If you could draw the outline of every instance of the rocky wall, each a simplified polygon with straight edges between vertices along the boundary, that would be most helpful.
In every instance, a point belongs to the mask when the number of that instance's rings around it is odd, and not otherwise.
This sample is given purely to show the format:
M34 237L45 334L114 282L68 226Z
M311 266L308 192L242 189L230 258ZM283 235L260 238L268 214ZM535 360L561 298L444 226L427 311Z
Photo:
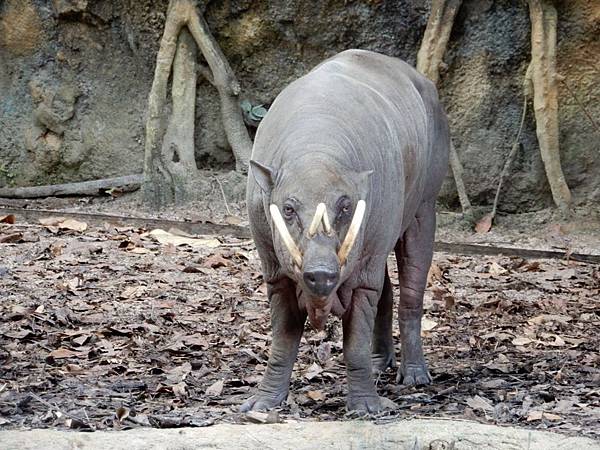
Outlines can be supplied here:
M5 0L0 3L0 186L74 181L140 172L143 162L144 114L168 0ZM304 1L222 0L205 2L206 18L242 84L242 100L268 105L284 86L327 57L346 48L365 48L401 57L414 64L430 6L426 1L350 0ZM507 0L465 0L456 20L442 72L440 90L450 118L452 134L465 169L465 181L475 204L489 204L493 199L497 178L518 128L522 102L522 82L529 58L529 17L526 3ZM573 94L594 118L600 116L599 94L600 5L592 0L559 1L558 69L564 80L560 85L561 149L565 174L578 202L600 200L600 160L598 156L599 131L593 128ZM532 210L551 205L551 198L537 146L532 108L530 103L519 152L503 192L500 209L506 211ZM216 90L201 77L198 82L196 117L196 156L199 167L232 168L232 156L220 122L219 104ZM458 202L450 179L444 186L443 201L453 207Z

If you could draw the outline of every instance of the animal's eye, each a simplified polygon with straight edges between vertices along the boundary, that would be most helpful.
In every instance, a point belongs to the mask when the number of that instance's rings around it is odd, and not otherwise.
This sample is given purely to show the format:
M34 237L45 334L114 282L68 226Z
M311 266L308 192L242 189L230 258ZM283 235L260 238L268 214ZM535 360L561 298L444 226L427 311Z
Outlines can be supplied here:
M349 215L352 209L352 205L351 201L348 197L344 196L339 199L337 203L338 217L341 218Z
M285 218L290 219L294 216L295 212L295 210L293 206L289 204L284 204L283 209L283 213L285 217Z

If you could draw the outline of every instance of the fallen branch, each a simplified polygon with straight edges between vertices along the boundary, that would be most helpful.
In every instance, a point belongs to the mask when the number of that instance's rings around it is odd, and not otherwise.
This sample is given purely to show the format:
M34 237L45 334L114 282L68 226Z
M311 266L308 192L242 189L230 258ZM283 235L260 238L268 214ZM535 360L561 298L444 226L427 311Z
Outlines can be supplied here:
M12 214L27 221L36 221L41 218L54 217L61 217L78 219L87 223L102 226L107 223L123 226L127 226L151 229L159 228L163 229L176 228L189 234L202 235L226 235L241 239L247 239L251 237L249 227L203 222L194 222L110 215L104 214L76 213L54 210L20 209L0 208L0 216ZM517 256L525 258L546 259L566 259L589 263L600 264L600 255L572 253L566 251L529 249L514 247L500 247L492 245L484 245L436 241L433 248L437 252L471 255L494 255ZM245 241L238 244L244 245L249 243ZM225 246L231 246L228 242Z
M135 174L126 176L96 180L87 181L54 185L8 188L0 188L0 197L9 198L35 198L55 196L86 195L101 195L111 188L118 188L120 191L127 192L133 191L138 189L143 179L143 175Z
M436 241L434 245L434 251L456 254L471 255L485 255L494 256L498 255L509 256L516 256L524 258L537 259L554 259L569 260L587 263L596 264L600 264L600 255L575 253L569 253L568 251L550 250L528 249L513 247L501 247L490 245L485 245L458 243L449 243Z
M162 219L123 216L104 214L74 212L70 212L58 210L34 209L24 209L4 208L0 207L0 216L12 214L22 221L37 222L39 219L53 217L73 218L100 227L107 223L118 226L126 226L153 229L159 228L167 230L171 228L176 228L187 233L197 235L227 235L236 237L242 239L247 239L251 237L249 228L240 226L223 224L217 224L209 222L193 222Z

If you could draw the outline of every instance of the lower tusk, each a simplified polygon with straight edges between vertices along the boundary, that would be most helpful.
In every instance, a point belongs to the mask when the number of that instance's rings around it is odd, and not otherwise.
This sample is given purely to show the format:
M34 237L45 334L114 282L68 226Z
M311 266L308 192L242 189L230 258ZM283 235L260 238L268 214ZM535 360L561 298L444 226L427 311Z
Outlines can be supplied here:
M356 209L347 233L338 253L338 257L340 262L340 266L344 266L356 240L361 225L363 221L366 208L366 202L363 200L359 200L356 206Z
M326 207L324 203L318 203L315 214L311 223L308 230L308 235L311 239L317 232L319 225L322 221L323 214L326 214Z
M274 204L270 204L270 210L271 216L276 229L277 229L285 246L289 252L294 262L298 267L302 267L302 255L300 251L289 232L283 218L280 213L278 207Z

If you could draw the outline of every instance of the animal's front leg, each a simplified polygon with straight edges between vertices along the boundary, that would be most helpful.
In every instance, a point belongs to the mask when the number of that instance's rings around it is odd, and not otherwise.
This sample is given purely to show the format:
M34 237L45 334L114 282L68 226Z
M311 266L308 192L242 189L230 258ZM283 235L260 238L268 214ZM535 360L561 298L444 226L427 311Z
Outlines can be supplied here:
M240 408L241 413L251 410L264 410L279 406L287 397L290 379L304 325L307 314L299 311L293 282L287 278L269 286L269 294L271 313L271 322L273 337L267 369L257 393L243 404Z
M354 290L350 307L343 318L343 351L347 372L348 386L347 409L365 412L378 412L381 407L372 376L371 344L378 293L374 290L360 289Z

